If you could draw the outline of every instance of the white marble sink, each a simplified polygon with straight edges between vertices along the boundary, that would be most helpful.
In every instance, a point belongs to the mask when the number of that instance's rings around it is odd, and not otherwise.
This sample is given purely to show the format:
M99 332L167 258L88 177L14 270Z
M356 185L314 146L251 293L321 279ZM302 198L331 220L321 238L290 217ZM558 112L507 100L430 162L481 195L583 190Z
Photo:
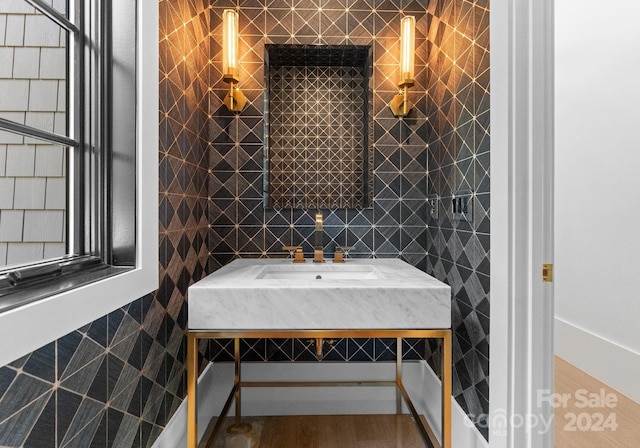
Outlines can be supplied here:
M356 280L379 279L383 278L373 265L350 264L317 264L307 263L303 265L299 264L275 265L265 266L262 271L258 273L256 279L308 280Z
M234 261L189 287L189 330L263 330L436 329L451 328L451 292L448 286L405 262L395 259L354 259L342 264L334 264L329 260L324 264L313 264L310 259L304 264L293 264L290 259L243 259Z

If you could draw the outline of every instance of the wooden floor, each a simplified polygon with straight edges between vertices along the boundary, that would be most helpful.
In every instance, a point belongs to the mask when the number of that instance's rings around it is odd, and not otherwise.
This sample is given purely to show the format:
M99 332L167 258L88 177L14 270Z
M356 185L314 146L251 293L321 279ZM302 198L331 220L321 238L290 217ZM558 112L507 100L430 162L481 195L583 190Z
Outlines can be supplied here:
M637 403L595 379L564 360L555 356L555 394L565 394L567 407L561 405L555 409L554 423L555 443L555 448L631 448L640 447L640 404ZM605 394L615 394L617 401L615 407L609 407L601 400L588 402L582 397L595 398L595 396L585 394L583 389L589 393L601 395L603 389ZM578 407L585 403L595 406ZM617 427L613 430L614 422ZM556 401L559 405L562 400Z
M424 448L423 443L415 426L408 415L341 415L337 416L301 416L246 418L255 428L249 436L229 436L223 431L215 442L215 448L407 448ZM556 448L640 448L640 405L556 356L555 361L555 397L565 397L556 399L556 404L565 401L565 405L556 406L554 424ZM609 394L616 397L615 406L607 406L607 403L593 401ZM585 402L588 406L580 407Z
M424 444L416 428L409 415L323 415L312 416L250 417L244 420L255 426L251 434L240 436L229 436L223 431L215 442L215 448L405 448L424 448Z

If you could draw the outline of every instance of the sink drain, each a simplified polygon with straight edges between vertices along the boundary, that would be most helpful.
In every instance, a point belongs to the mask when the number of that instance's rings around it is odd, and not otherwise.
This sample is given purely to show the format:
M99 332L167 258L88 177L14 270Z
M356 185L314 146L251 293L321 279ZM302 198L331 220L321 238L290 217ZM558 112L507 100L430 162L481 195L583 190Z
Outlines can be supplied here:
M315 279L319 280L317 279L322 279L322 276L321 275L317 275L315 278Z

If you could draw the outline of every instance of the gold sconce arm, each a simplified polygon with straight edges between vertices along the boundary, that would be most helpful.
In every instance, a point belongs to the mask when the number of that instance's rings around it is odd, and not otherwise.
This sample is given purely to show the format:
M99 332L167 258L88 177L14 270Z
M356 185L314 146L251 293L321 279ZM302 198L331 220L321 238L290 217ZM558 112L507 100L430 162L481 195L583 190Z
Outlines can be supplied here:
M224 103L229 110L233 112L241 112L244 108L246 104L247 100L245 96L240 89L236 87L236 83L230 82L229 91L227 95L225 96Z
M395 117L403 117L407 116L413 105L408 98L408 87L413 86L413 81L404 83L400 86L401 88L400 93L394 96L389 105Z

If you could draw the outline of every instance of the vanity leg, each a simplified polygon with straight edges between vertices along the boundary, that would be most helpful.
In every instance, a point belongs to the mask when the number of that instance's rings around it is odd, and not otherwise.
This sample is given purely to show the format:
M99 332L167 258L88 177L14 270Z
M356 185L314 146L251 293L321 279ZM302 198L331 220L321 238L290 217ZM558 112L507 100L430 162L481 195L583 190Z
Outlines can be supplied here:
M197 403L196 399L197 395L198 358L198 339L194 334L187 332L187 410L188 414L187 443L187 448L197 448L198 441L197 438Z
M233 424L227 428L227 432L231 434L242 434L250 432L252 428L251 424L241 422L241 365L240 342L240 338L234 338L234 364L235 368L234 381L234 387L235 391L234 395L235 407L235 413L234 424Z
M236 385L235 400L235 426L239 426L241 423L241 390L240 386L241 378L240 350L240 339L236 338L234 341L234 362L235 366L234 373L234 384Z
M452 339L451 330L447 330L443 338L442 355L442 448L451 448L451 405L452 383L452 362L451 345Z
M396 414L402 414L402 395L399 387L398 386L402 380L402 365L403 351L402 338L397 338L396 363Z

